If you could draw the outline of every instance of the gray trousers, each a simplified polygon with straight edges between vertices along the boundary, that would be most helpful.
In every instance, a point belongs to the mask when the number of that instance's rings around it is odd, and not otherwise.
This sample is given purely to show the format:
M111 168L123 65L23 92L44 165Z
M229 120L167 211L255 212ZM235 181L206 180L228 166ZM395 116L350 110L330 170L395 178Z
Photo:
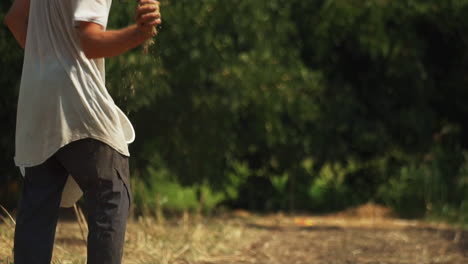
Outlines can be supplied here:
M87 246L88 255L87 256L87 264L121 264L126 225L130 204L129 173L128 158L122 155L107 145L99 141L91 139L83 139L71 143L63 147L43 164L26 169L23 191L18 210L14 241L14 264L49 264L51 261L61 195L68 175L72 175L84 193L85 203L85 209L89 230Z

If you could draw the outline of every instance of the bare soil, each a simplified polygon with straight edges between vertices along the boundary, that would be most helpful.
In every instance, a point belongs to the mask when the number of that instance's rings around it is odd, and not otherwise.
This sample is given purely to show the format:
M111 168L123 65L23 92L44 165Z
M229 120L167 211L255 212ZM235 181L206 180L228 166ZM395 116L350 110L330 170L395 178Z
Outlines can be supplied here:
M247 247L242 250L237 259L233 260L196 262L200 264L243 263L300 264L423 264L443 263L448 264L468 264L468 232L445 224L434 224L418 221L410 221L394 218L393 213L387 208L371 204L367 204L360 207L347 210L336 214L318 217L310 216L290 216L276 215L253 218L246 212L241 211L233 214L246 219L246 233L256 233L256 240Z
M242 211L235 211L226 216L207 219L192 218L188 216L162 223L152 218L141 218L130 223L128 228L124 258L124 264L143 263L238 264L242 263L275 264L432 264L440 263L449 264L468 264L468 232L445 224L435 224L418 221L410 221L394 218L391 210L370 204L333 215L319 216L304 215L300 216L289 216L280 214L261 216ZM54 254L54 263L85 263L85 243L79 227L75 222L60 222L57 232ZM12 230L10 225L2 224L0 228L0 263L11 263Z
M293 227L250 224L249 228L254 232L258 232L258 239L242 252L251 259L247 263L296 264L349 264L353 263L366 264L404 264L408 263L418 264L427 263L464 264L468 263L468 233L458 230L399 220L378 221L370 219L318 218L310 218L317 223L306 227ZM214 261L201 263L222 263ZM224 263L241 263L236 261Z

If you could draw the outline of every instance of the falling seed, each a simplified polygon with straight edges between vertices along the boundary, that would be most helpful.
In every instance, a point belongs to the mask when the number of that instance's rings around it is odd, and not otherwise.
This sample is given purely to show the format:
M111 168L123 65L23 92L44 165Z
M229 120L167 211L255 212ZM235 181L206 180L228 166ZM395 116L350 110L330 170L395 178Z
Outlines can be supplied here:
M154 41L153 37L156 36L157 32L156 26L153 26L152 29L151 35L152 37L145 41L145 43L143 45L143 50L144 54L148 54L150 46L154 45L155 43L155 39Z
M155 40L153 38L157 33L156 27L153 26L152 29L152 36L154 36L145 41L144 45L143 46L143 50L144 54L148 54L150 46L154 45L155 44Z

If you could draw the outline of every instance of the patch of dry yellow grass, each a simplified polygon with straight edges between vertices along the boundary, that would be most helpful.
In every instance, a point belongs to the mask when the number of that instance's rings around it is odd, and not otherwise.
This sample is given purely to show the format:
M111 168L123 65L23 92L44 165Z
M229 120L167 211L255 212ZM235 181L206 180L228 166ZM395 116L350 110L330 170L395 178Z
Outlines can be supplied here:
M342 213L324 216L275 214L261 216L242 211L234 211L222 216L213 218L191 217L187 214L183 217L167 220L150 217L140 217L129 222L125 244L124 264L247 264L265 263L272 264L295 263L338 264L355 263L434 263L455 264L468 263L468 232L446 224L403 220L375 213L374 209L368 214L370 206L366 205L367 210L354 210L350 213ZM86 250L82 230L76 221L63 221L58 224L53 260L53 264L71 264L86 263ZM0 264L11 264L11 252L13 237L13 221L5 217L0 227Z
M125 258L127 264L140 263L187 263L208 261L212 261L218 259L238 259L242 258L242 249L247 247L257 237L251 232L246 232L244 225L236 224L231 220L228 224L221 219L212 220L192 220L184 219L163 225L158 224L156 220L152 218L141 218L129 226L126 248Z
M13 244L13 239L15 222L13 218L4 207L0 205L0 210L4 212L8 216L2 216L0 213L0 263L11 263L11 256Z
M123 264L146 264L191 263L210 262L227 260L242 263L250 262L242 251L257 238L254 231L246 232L246 226L233 220L192 218L186 216L179 219L167 221L163 223L152 217L142 217L129 222L127 231ZM75 222L64 221L58 223L53 259L53 263L64 264L86 263L86 250L79 225ZM10 263L12 259L13 234L15 229L11 226L0 224L0 263Z
M12 262L12 253L13 241L14 227L9 225L0 223L0 263L8 263Z

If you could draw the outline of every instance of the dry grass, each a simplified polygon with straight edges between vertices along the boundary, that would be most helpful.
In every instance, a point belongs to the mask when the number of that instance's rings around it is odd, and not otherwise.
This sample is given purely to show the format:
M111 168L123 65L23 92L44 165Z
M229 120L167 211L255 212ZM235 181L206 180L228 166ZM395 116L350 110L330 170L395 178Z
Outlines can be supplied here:
M126 263L130 264L135 263L189 263L211 261L218 259L237 259L242 258L242 253L240 250L246 247L253 242L256 238L254 234L247 231L245 225L231 221L227 222L221 219L201 220L190 220L187 216L180 220L162 225L152 218L141 218L137 221L131 224L128 231L125 257Z
M0 209L7 215L6 217L0 214L0 263L11 263L11 250L13 246L13 239L15 222L13 218L9 213L4 207L0 205Z
M132 264L155 263L159 264L174 263L200 263L227 260L225 259L244 261L241 249L246 247L256 239L255 234L246 230L246 226L235 220L230 219L227 225L224 219L192 219L187 215L183 218L160 223L154 218L149 217L141 218L129 222L125 245L124 264ZM86 250L82 236L82 231L77 222L62 221L58 223L54 252L53 263L64 264L86 263ZM0 263L11 263L12 253L14 225L7 226L3 223L0 227Z
M416 221L406 221L392 218L383 210L368 205L365 207L339 214L324 216L287 216L279 214L264 216L258 216L243 212L234 212L227 216L214 218L193 218L188 215L177 219L162 221L150 217L140 218L129 222L125 247L124 264L286 264L347 264L351 263L362 264L378 263L399 264L421 263L458 264L468 264L468 232L456 229L448 225L432 224ZM85 263L86 250L84 245L80 227L76 222L63 221L58 224L54 256L54 263L63 264ZM10 263L13 232L13 224L6 218L10 223L0 225L0 263Z
M8 226L4 224L0 224L0 263L10 263L12 260L12 253L13 241L14 227Z

